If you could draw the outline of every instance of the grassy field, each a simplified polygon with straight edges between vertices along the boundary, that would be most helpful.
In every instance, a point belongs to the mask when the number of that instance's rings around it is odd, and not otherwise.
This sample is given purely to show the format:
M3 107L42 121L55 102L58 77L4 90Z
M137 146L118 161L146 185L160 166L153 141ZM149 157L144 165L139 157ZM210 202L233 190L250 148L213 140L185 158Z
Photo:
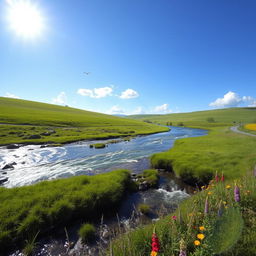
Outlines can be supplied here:
M57 226L61 226L65 227L69 222L79 218L86 222L98 217L100 218L103 213L111 212L120 201L130 183L130 173L126 169L93 176L81 176L58 180L50 181L45 181L34 185L8 189L0 186L0 243L1 253L9 249L13 249L19 244L24 247L24 241L31 239L40 231L41 235Z
M210 130L207 136L192 138L181 139L176 141L173 148L166 152L154 154L151 158L151 160L153 167L172 169L176 175L182 178L186 182L193 185L197 183L207 183L212 178L216 171L225 173L227 179L233 179L242 176L247 171L252 169L256 163L256 138L232 132L228 127L215 127Z
M173 126L177 126L182 122L185 126L196 127L207 127L224 126L242 123L252 123L256 121L256 108L230 108L228 109L223 109L203 111L194 112L186 113L182 113L162 115L137 115L128 117L139 120L148 121L164 124L171 122Z
M245 123L249 123L256 119L256 108L233 108L229 109L225 109L187 113L146 116L134 116L138 119L165 124L171 122L173 126L182 123L186 126L208 129L210 133L206 136L193 138L181 139L176 141L173 148L166 152L155 154L150 158L154 168L164 168L171 169L186 182L190 184L202 183L206 183L212 178L216 171L224 173L228 179L232 179L244 175L244 172L252 169L256 163L256 138L251 137L235 133L230 131L230 126L239 124L240 122Z
M165 127L158 126L135 120L131 120L123 118L92 112L66 107L36 102L0 97L0 123L9 125L0 125L0 145L15 143L45 143L50 142L59 143L63 143L82 140L99 139L121 137L133 136L166 131L169 130ZM30 137L37 134L37 138Z

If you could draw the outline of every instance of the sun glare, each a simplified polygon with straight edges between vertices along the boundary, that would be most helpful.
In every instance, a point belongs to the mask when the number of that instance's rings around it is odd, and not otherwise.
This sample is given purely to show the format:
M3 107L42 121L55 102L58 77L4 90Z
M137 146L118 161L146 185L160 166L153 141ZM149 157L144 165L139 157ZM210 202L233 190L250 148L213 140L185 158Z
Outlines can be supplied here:
M43 31L44 27L44 21L40 11L37 6L30 1L28 0L7 0L8 8L8 10L7 17L10 28L19 36L25 38L34 38L40 36Z

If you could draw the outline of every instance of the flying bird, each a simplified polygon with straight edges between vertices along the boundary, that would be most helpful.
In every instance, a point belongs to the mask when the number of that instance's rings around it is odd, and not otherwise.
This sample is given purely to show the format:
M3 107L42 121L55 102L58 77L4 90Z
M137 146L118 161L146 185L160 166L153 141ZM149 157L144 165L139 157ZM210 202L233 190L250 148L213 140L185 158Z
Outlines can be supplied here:
M83 72L84 74L88 75L92 72Z

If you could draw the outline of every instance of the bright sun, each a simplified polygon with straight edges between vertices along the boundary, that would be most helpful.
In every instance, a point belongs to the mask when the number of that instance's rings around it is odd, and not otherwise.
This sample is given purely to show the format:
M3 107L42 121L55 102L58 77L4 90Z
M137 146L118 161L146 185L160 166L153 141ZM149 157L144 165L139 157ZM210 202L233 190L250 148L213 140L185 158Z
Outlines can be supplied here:
M42 16L37 6L29 1L30 0L6 0L6 1L8 5L8 10L7 17L9 24L10 27L17 35L26 39L29 38L34 38L40 36L40 35L43 31L44 27L44 21Z

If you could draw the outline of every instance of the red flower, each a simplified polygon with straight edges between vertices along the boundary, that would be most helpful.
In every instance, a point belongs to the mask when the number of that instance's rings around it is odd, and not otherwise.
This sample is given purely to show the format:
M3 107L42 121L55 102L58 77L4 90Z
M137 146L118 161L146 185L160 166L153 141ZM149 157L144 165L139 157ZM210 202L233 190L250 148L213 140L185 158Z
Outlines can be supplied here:
M173 215L172 218L173 220L177 220L177 216Z
M152 251L157 252L159 252L160 248L160 246L158 238L156 234L157 233L153 233L152 236L152 244L151 242Z

